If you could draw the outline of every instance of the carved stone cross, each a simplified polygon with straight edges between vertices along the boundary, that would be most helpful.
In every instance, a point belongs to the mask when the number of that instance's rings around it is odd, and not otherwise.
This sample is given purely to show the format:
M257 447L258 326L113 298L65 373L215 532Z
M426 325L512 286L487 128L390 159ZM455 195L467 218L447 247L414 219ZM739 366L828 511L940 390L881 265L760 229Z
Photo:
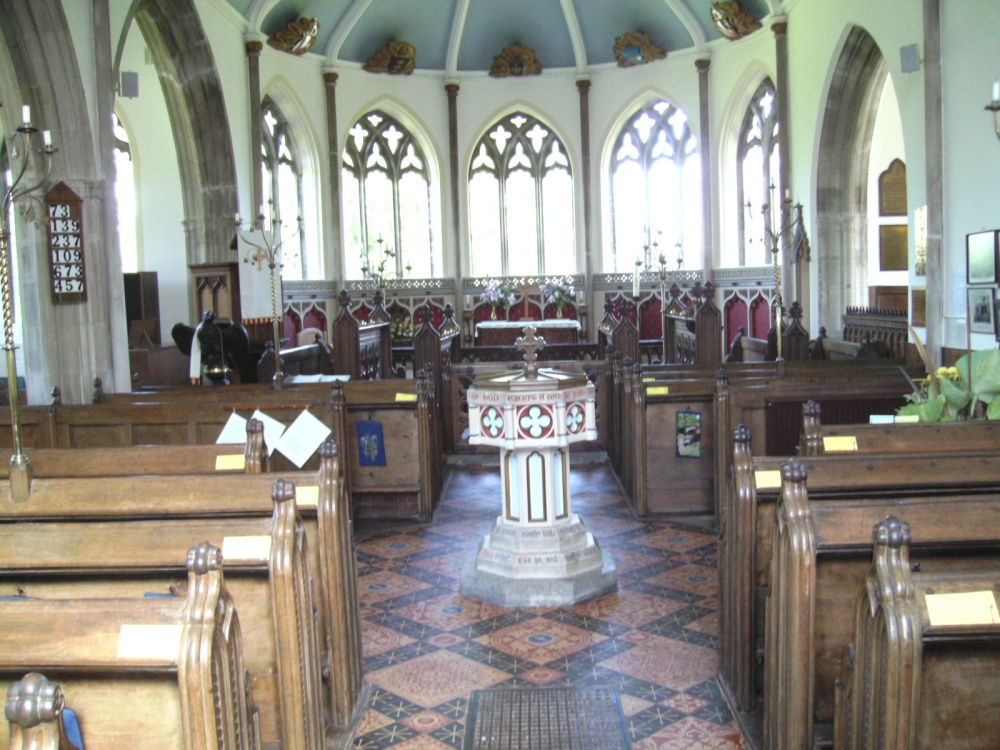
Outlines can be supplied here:
M515 348L523 350L525 359L525 366L524 370L526 377L534 379L537 374L537 361L538 351L546 346L546 342L543 338L536 336L535 328L527 324L523 330L523 335L517 338L515 342Z

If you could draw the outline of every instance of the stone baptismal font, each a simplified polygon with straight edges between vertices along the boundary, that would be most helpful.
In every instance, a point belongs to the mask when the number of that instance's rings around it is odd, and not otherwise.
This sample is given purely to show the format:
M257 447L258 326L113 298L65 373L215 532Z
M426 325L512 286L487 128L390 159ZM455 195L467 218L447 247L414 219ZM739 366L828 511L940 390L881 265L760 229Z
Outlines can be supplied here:
M526 353L524 368L478 377L468 392L470 442L500 448L502 507L494 527L483 539L475 557L462 568L460 594L507 607L541 607L568 605L600 596L617 589L617 573L611 556L603 550L571 507L569 445L597 438L594 387L584 375L537 366L537 353L545 344L528 325L515 345Z

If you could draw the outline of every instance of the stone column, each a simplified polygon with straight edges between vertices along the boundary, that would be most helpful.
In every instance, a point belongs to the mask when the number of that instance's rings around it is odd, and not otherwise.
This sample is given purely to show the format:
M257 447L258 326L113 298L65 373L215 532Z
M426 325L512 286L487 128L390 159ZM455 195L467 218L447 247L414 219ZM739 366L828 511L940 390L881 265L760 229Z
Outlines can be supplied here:
M336 71L328 69L323 72L326 95L327 128L328 142L328 162L330 189L330 203L334 270L331 275L329 264L327 264L327 277L339 278L346 268L343 245L341 201L341 181L339 135L336 99L336 84L340 76Z
M941 365L944 328L943 280L945 272L942 255L944 225L942 107L942 85L940 15L940 0L923 0L924 31L925 164L926 170L927 240L926 307L926 346L932 365Z
M791 143L787 30L787 18L779 15L771 26L775 39L776 63L776 96L777 114L780 125L778 136L780 152L780 186L773 200L780 202L781 210L779 222L782 228L789 225L791 214L784 199L784 191L788 190L791 197ZM782 268L781 278L783 303L786 308L798 298L800 291L796 282L788 243L783 241L781 258Z
M262 116L259 61L263 45L262 40L255 35L248 35L245 45L248 67L248 95L250 106L249 116L250 120L251 178L252 193L251 197L252 209L251 216L256 218L259 208L263 202L262 149Z
M448 103L449 155L449 166L452 228L454 245L454 266L456 318L462 321L464 310L464 296L462 292L464 271L462 263L463 256L461 234L459 164L458 143L458 124L457 101L460 85L456 82L450 82L445 85Z
M103 260L106 294L91 304L105 305L109 328L107 332L94 331L95 337L109 337L111 372L96 363L103 381L114 386L108 390L127 391L131 388L130 365L126 327L123 280L119 239L117 229L116 170L114 158L114 135L110 127L113 109L115 85L112 76L113 63L109 0L94 0L93 24L95 44L96 102L98 121L105 125L96 129L98 152L97 170L101 180L100 201L102 207L103 241Z
M700 159L702 178L702 215L703 233L702 264L705 281L711 280L714 261L713 228L712 220L713 214L713 189L709 111L709 72L711 61L707 58L695 60L699 83Z
M595 303L593 288L594 260L593 256L592 177L589 106L589 93L592 83L589 78L581 78L576 81L580 100L580 118L582 165L583 201L585 298L589 309L594 311ZM588 327L594 327L593 314L588 319ZM590 337L590 331L585 331L586 336Z

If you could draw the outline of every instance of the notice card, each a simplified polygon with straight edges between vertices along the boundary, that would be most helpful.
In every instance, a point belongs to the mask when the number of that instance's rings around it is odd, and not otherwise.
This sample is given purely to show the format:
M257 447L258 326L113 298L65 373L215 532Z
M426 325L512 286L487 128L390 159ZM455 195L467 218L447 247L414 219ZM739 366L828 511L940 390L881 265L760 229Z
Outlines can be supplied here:
M282 435L285 430L285 426L279 421L265 414L258 409L254 413L250 418L260 420L263 425L265 443L267 447L269 456L272 455Z
M331 429L316 418L306 409L296 419L283 435L276 445L277 449L299 468L305 464L322 443L331 433Z
M648 386L646 392L646 396L650 396L669 395L669 386Z
M1000 624L1000 618L994 593L988 590L973 592L937 594L929 594L925 597L931 626Z
M160 624L127 624L121 625L117 651L117 659L167 660L173 662L178 661L182 631L182 625Z
M894 421L898 424L907 423L919 423L920 419L919 415L914 414L912 415L902 415L896 416Z
M823 446L825 452L833 452L858 451L856 436L851 436L832 436L823 438Z
M229 455L220 455L216 456L215 471L241 471L245 469L245 464L246 458L244 454L233 454Z
M264 535L258 536L224 536L222 550L223 560L227 562L238 561L262 561L270 558L272 536Z
M296 485L295 492L295 500L297 505L301 507L318 507L319 487L315 485L308 486Z
M895 419L894 415L878 415L874 414L869 416L869 424L876 425L893 424Z
M754 473L755 483L758 490L763 489L772 489L781 487L781 474L780 470L756 470Z
M246 432L247 420L239 415L234 411L224 426L222 431L216 441L216 444L245 444L247 440Z

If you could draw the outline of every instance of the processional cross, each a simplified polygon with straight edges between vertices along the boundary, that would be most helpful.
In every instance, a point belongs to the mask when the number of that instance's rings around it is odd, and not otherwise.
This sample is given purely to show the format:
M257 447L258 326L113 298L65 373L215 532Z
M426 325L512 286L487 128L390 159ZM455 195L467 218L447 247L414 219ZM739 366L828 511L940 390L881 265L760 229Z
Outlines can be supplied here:
M524 352L525 362L525 366L524 370L526 377L533 379L537 374L537 363L538 351L546 346L545 338L537 337L534 326L526 325L523 330L523 335L517 338L515 342L515 348L519 349Z

